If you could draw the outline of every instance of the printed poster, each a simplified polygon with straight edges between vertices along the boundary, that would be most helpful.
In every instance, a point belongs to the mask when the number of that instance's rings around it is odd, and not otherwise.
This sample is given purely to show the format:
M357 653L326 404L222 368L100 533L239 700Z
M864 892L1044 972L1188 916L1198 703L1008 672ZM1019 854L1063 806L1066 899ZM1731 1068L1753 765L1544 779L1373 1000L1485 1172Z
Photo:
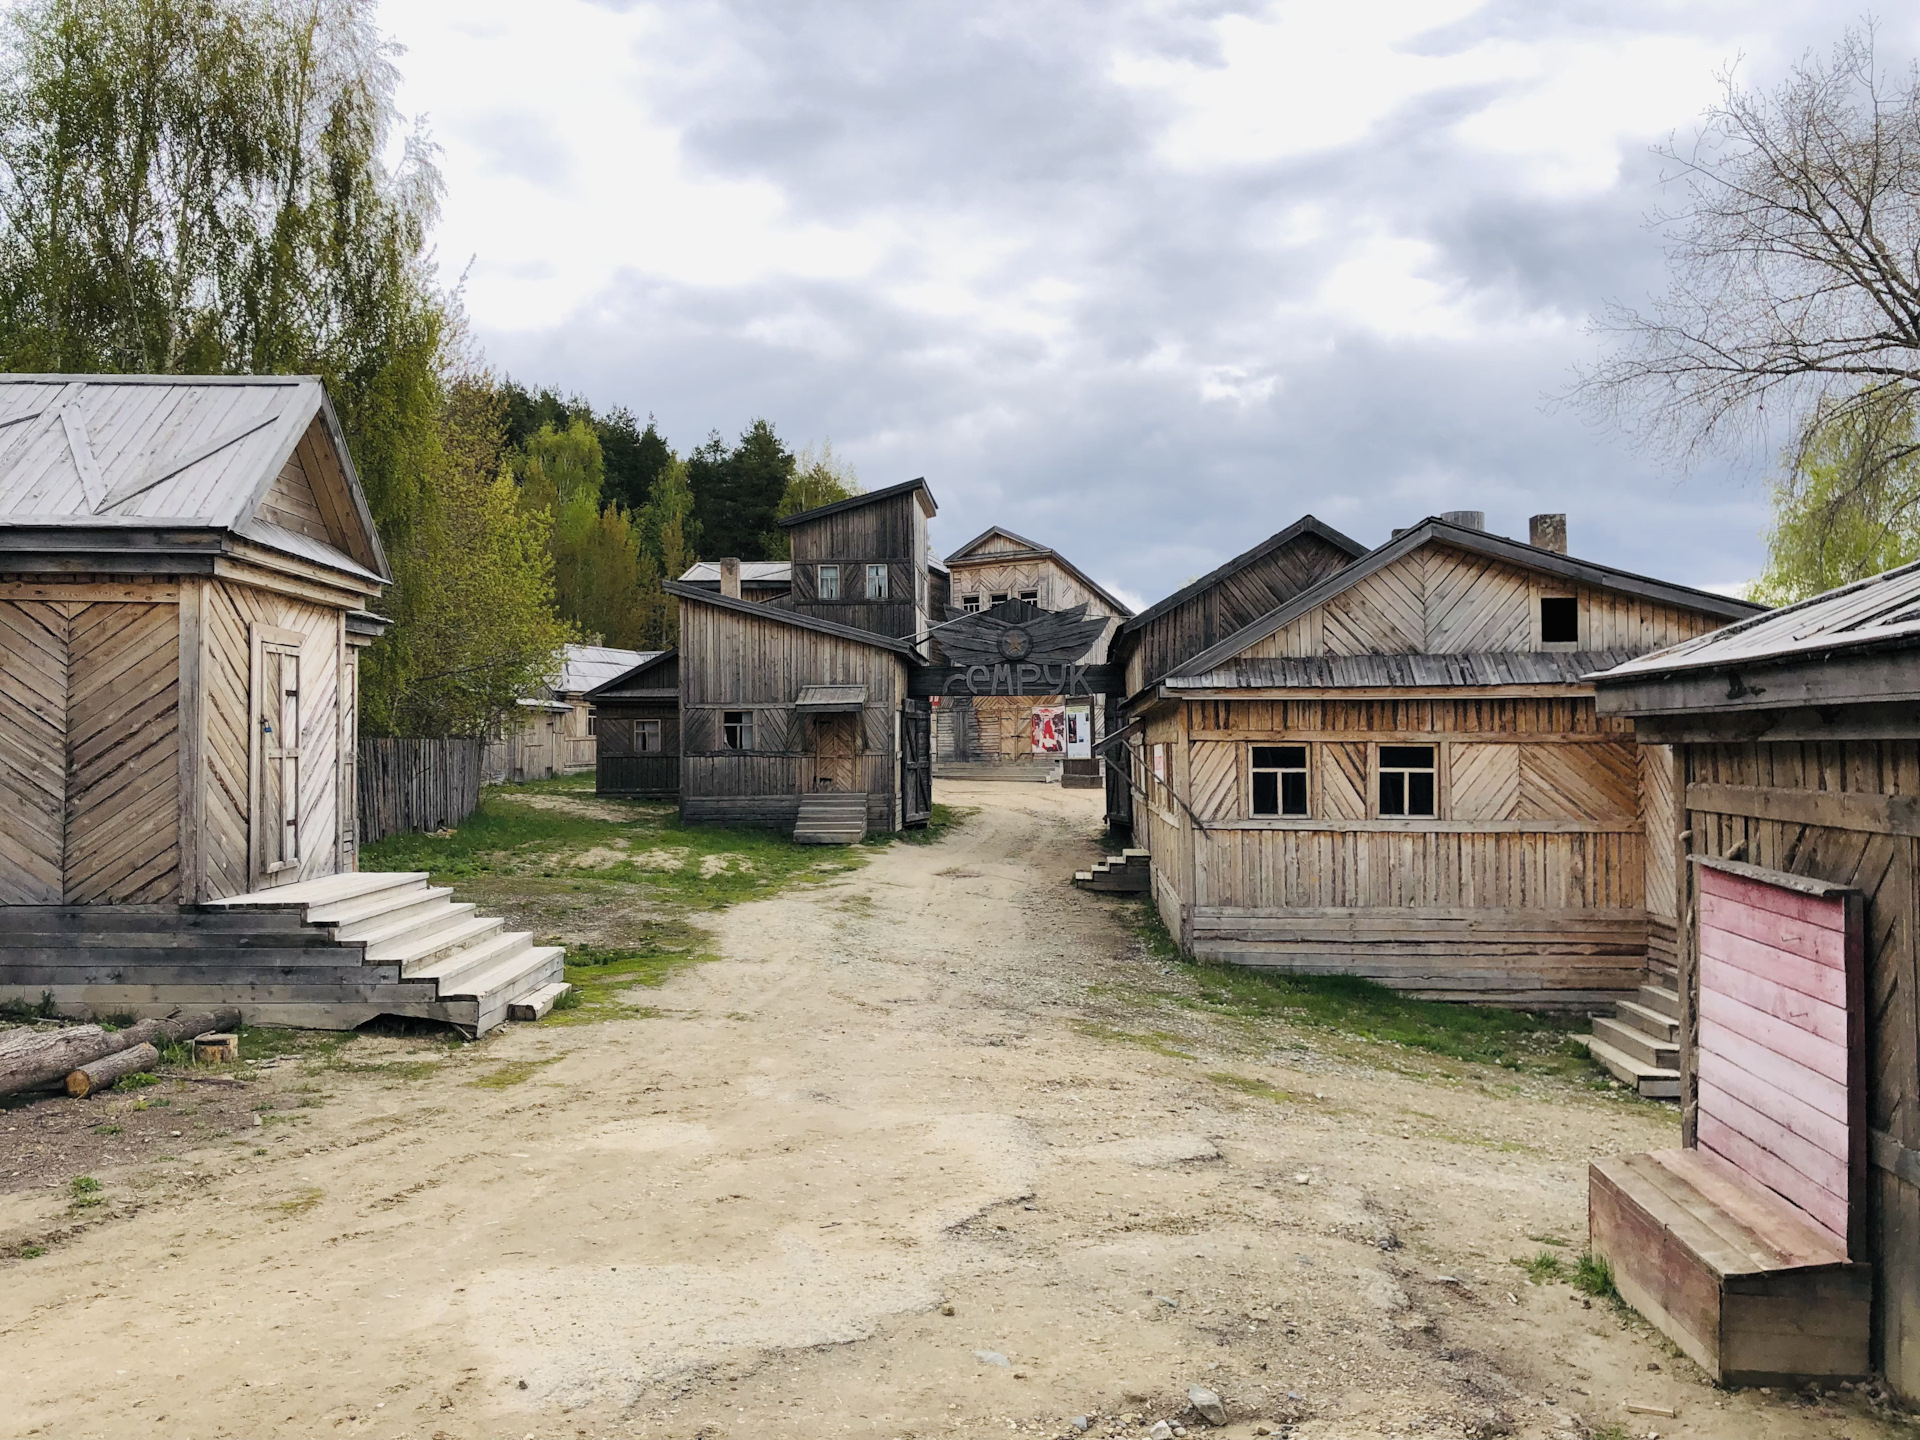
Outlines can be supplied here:
M1058 755L1065 753L1065 707L1053 706L1036 706L1032 712L1032 749L1033 753Z

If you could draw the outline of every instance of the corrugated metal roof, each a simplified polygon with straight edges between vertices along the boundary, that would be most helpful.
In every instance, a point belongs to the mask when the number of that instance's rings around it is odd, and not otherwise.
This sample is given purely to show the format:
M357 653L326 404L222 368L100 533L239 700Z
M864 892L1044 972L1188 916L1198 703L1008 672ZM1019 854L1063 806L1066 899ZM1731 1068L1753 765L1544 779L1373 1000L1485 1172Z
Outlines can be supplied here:
M664 652L648 652L612 647L569 644L563 646L560 673L550 687L557 693L568 694L587 691L606 683Z
M1878 575L1635 659L1608 672L1608 681L1684 670L1816 656L1823 653L1857 648L1920 643L1920 562Z
M374 556L385 565L350 461L320 381L312 377L212 377L0 374L0 526L96 530L214 529L242 535L263 545L375 578L385 578L329 546L254 519L257 508L316 415L325 417Z
M791 564L787 561L742 561L740 566L742 581L791 583ZM718 561L700 561L691 566L679 579L684 583L717 583L720 577Z
M1591 652L1489 652L1454 654L1403 653L1323 656L1307 658L1240 658L1198 676L1174 675L1163 682L1169 690L1190 691L1253 689L1426 688L1574 684L1597 671L1606 670L1633 656L1631 651L1622 649Z

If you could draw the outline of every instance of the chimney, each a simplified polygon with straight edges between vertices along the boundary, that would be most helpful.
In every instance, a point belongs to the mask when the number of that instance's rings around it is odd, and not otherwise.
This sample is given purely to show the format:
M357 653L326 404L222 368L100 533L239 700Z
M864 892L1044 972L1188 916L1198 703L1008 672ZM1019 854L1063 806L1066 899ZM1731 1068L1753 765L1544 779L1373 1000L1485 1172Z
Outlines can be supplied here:
M1485 531L1485 512L1476 510L1472 511L1463 510L1442 512L1439 518L1458 527L1479 531Z
M737 599L741 598L741 561L734 556L718 560L720 592L724 596Z
M1566 514L1562 513L1532 515L1529 522L1530 542L1533 546L1565 555L1568 551Z

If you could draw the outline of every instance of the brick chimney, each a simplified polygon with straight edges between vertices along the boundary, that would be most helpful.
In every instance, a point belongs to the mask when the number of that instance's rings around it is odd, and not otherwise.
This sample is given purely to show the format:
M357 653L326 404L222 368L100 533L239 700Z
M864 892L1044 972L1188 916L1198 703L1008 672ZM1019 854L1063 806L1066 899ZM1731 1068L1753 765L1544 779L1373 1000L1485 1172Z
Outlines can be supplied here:
M741 583L741 561L734 556L718 560L720 592L724 596L738 599L742 596Z
M1566 514L1562 513L1546 513L1529 517L1530 542L1533 546L1562 554L1568 553Z

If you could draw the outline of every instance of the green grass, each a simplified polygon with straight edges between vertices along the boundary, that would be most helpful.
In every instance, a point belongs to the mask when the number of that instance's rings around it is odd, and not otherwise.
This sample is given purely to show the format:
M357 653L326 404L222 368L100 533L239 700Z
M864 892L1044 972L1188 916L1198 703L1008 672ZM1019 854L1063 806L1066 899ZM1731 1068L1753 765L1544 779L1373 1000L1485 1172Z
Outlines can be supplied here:
M1279 1103L1300 1103L1311 1098L1300 1093L1283 1089L1261 1080L1228 1072L1214 1072L1208 1074L1207 1078L1218 1084L1246 1095Z
M1590 1296L1608 1300L1617 1304L1621 1302L1609 1261L1588 1252L1581 1255L1574 1266L1570 1279L1574 1288Z
M1535 1285L1544 1285L1568 1278L1567 1268L1562 1258L1551 1251L1543 1249L1530 1258L1517 1258L1511 1262L1526 1271L1530 1282Z
M1093 1038L1115 1043L1137 1046L1171 1058L1194 1059L1192 1052L1179 1047L1186 1041L1181 1037L1161 1030L1143 1033L1124 1030L1095 1022L1076 1022L1074 1027L1078 1032Z
M965 820L978 813L978 807L952 806L936 802L932 807L929 821L925 826L896 833L884 833L869 836L866 843L870 845L883 845L896 842L919 845L930 845L938 842Z
M540 1069L557 1061L560 1057L551 1057L542 1059L511 1061L497 1067L487 1074L466 1083L473 1088L503 1089L522 1083L537 1074Z
M76 1176L70 1182L70 1195L72 1205L76 1208L90 1208L104 1203L101 1183L95 1178L88 1176Z

